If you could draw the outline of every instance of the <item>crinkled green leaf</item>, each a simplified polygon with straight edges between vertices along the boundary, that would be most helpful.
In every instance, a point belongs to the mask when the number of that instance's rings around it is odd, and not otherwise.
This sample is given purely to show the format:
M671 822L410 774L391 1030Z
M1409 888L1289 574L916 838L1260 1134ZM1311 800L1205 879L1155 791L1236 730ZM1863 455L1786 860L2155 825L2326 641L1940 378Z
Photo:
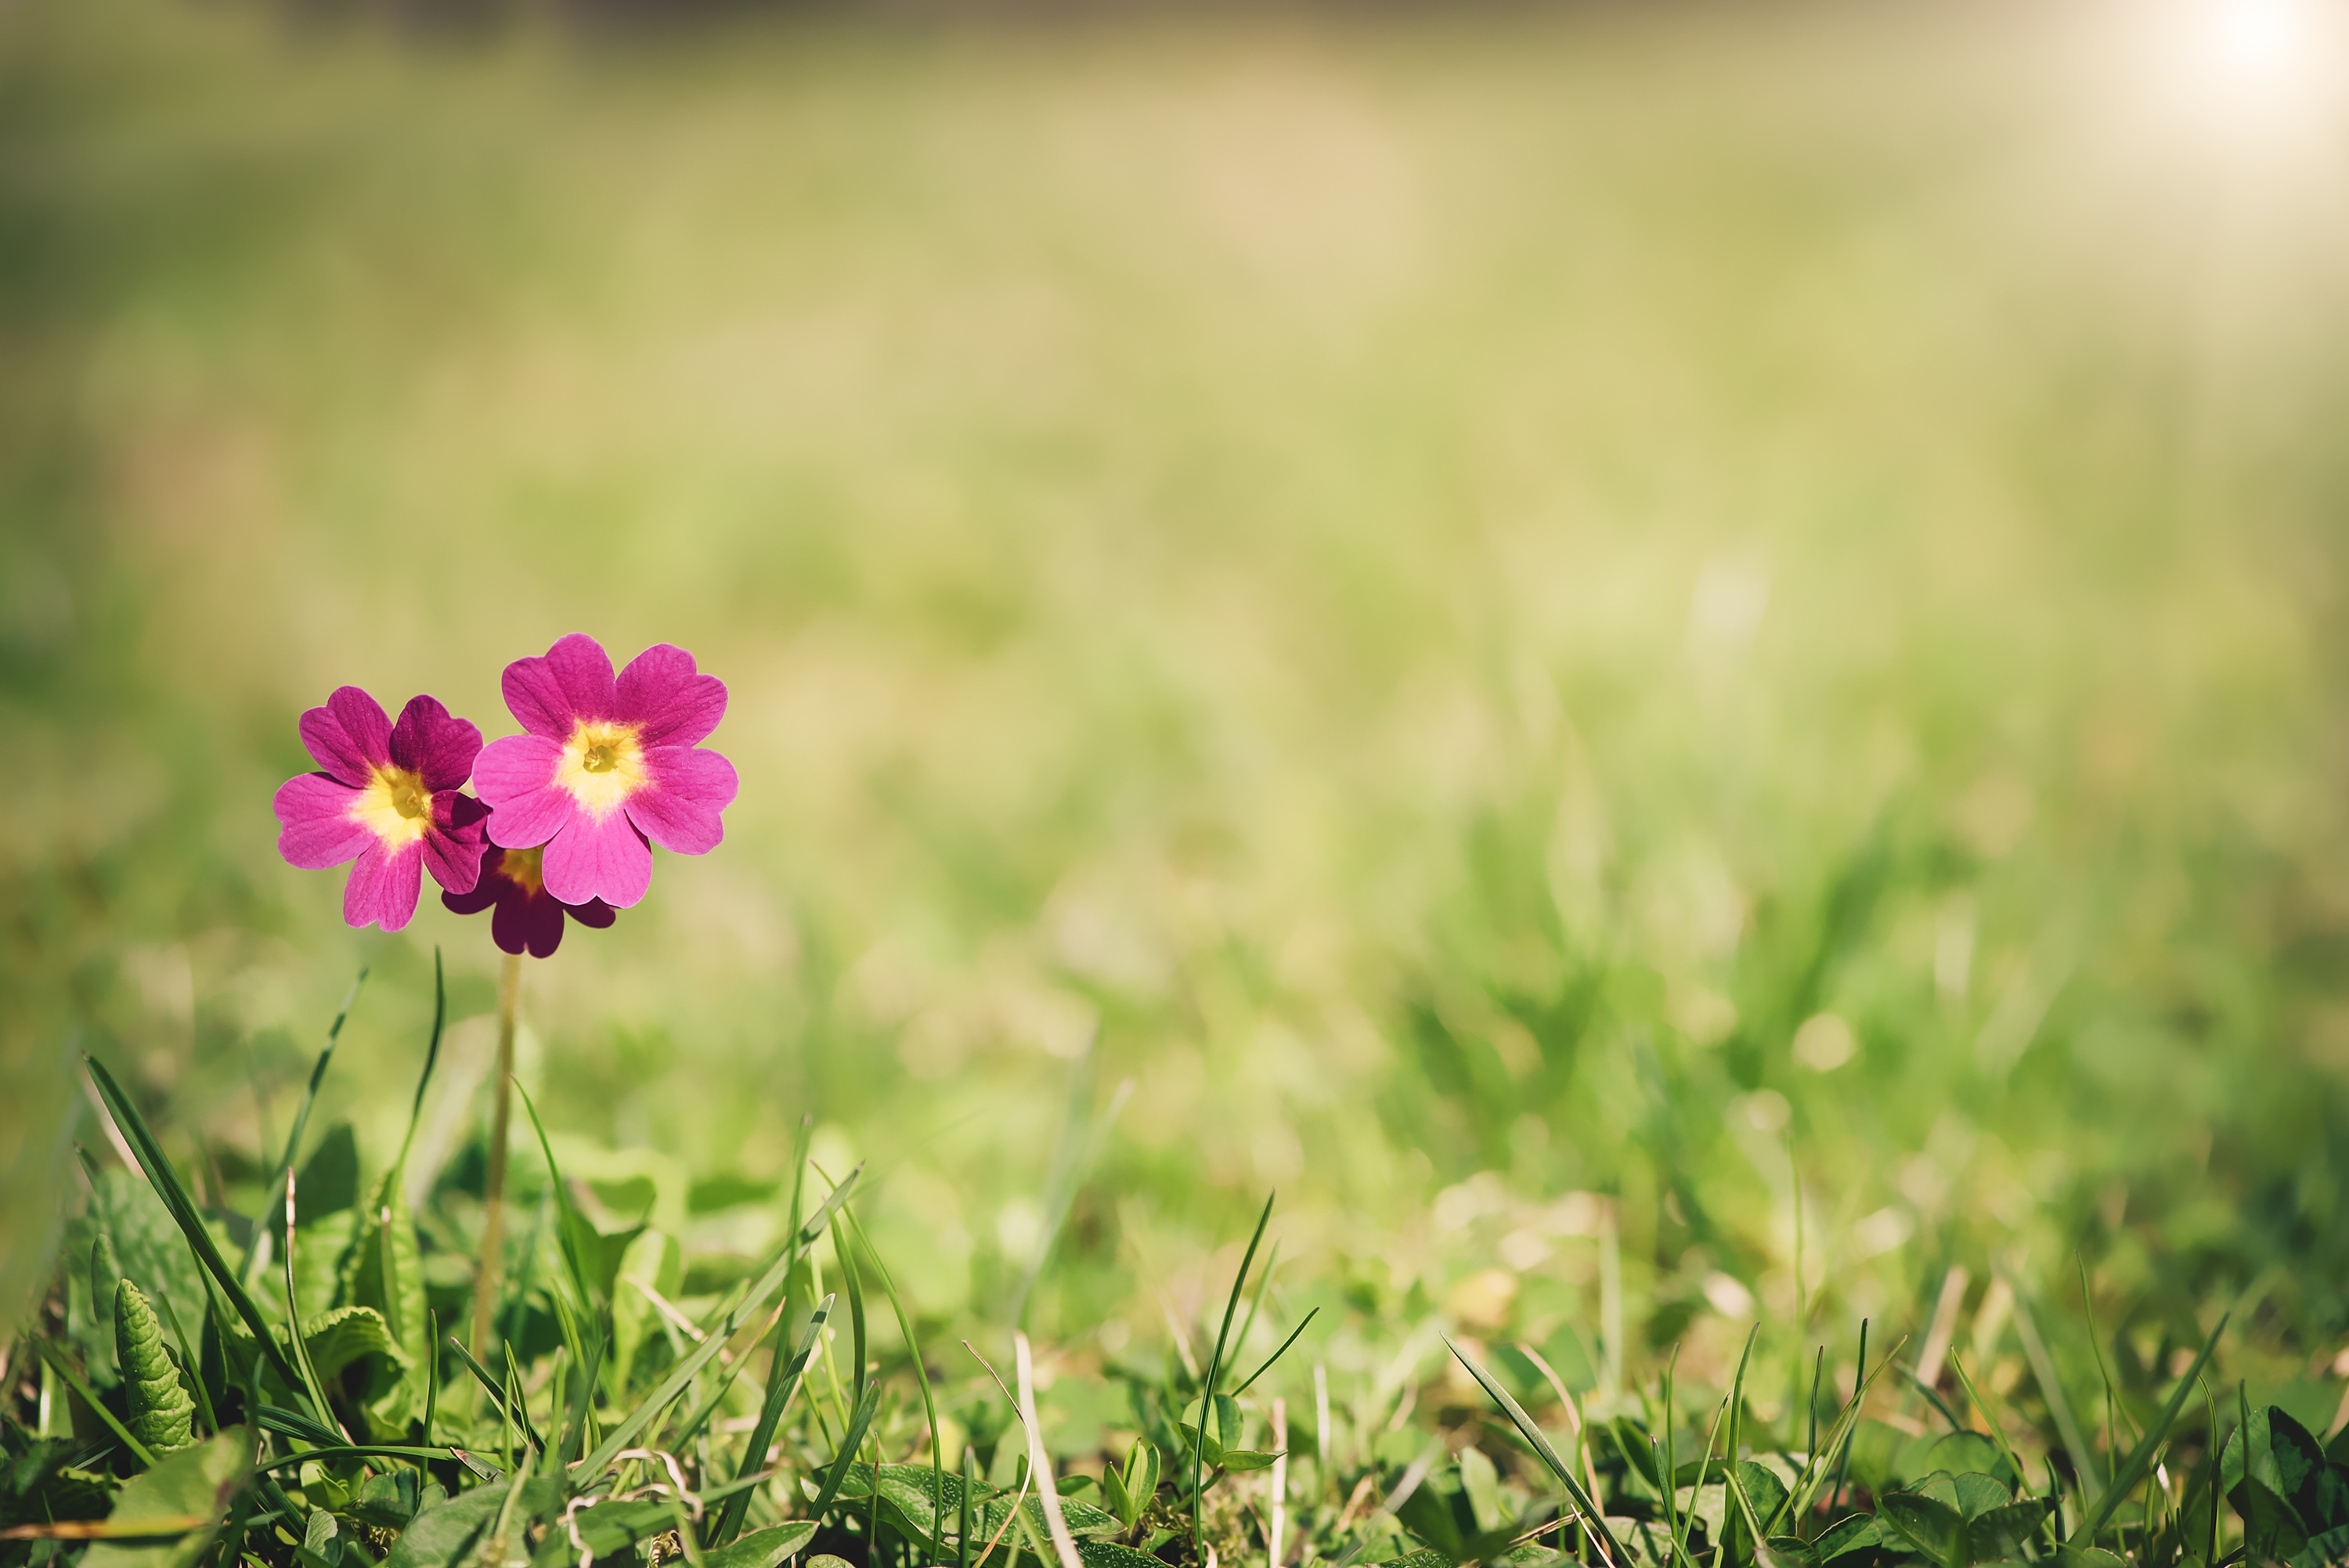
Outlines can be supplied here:
M123 1387L127 1425L134 1437L159 1456L189 1447L194 1440L192 1429L193 1401L179 1367L166 1346L160 1322L150 1302L136 1284L125 1277L117 1282L114 1307L117 1365Z

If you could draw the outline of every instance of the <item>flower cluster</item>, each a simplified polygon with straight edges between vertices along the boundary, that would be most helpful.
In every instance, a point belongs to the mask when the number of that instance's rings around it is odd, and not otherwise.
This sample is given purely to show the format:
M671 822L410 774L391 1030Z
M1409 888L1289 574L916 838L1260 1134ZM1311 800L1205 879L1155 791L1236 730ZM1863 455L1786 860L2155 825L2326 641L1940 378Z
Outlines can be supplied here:
M411 698L394 722L364 690L345 686L302 717L299 735L320 770L290 779L274 796L281 855L294 866L317 870L355 861L344 894L345 920L398 932L412 918L427 868L442 890L443 904L460 915L492 909L492 936L504 952L545 956L557 948L566 918L600 929L644 897L652 873L651 844L688 855L707 852L722 839L721 812L737 793L737 775L724 758L699 746L724 716L727 689L682 650L664 643L646 650L616 674L601 644L575 633L504 669L502 695L523 732L483 746L481 731L427 695Z

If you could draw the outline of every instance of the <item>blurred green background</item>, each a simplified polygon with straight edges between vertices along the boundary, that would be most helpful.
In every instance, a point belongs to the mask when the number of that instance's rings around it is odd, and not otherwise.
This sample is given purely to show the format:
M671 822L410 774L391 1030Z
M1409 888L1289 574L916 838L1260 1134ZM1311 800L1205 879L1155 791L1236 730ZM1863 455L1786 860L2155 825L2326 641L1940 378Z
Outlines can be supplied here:
M367 13L160 0L18 0L0 11L0 1170L9 1311L25 1302L78 1183L68 1140L109 1158L72 1073L79 1047L111 1061L230 1194L275 1143L351 973L372 966L325 1100L379 1167L403 1127L443 947L458 1019L427 1129L433 1163L473 1157L496 959L485 926L427 905L398 937L340 925L340 878L278 861L269 794L305 761L294 720L337 684L433 695L501 735L500 667L581 629L626 656L675 640L732 690L716 746L744 780L717 853L661 860L647 903L528 969L523 1072L575 1163L713 1259L761 1246L800 1116L826 1163L874 1161L873 1231L926 1318L1000 1326L1055 1234L1030 1322L1113 1349L1213 1299L1268 1187L1291 1277L1352 1301L1583 1350L1582 1383L1688 1332L1699 1368L1798 1294L1819 1336L1870 1315L1914 1333L1952 1263L2076 1305L2075 1254L2119 1322L2175 1345L2234 1307L2237 1361L2314 1404L2349 1322L2349 815L2342 808L2349 489L2349 164L2332 98L2194 78L2162 7L1809 5L1000 17L733 13L672 26L521 12L453 30Z

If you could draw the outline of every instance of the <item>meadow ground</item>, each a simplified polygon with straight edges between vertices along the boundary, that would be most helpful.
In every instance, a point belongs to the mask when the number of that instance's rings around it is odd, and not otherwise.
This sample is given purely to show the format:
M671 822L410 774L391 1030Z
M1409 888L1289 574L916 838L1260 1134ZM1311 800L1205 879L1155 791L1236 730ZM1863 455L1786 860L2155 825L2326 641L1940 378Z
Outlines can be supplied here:
M1157 1354L1213 1318L1268 1189L1283 1262L1248 1364L1318 1304L1324 1317L1281 1377L1320 1364L1367 1428L1416 1444L1406 1388L1474 1398L1433 1329L1531 1346L1601 1404L1661 1368L1717 1394L1758 1318L1756 1418L1786 1422L1816 1349L1930 1333L1935 1307L2027 1447L2056 1431L2051 1377L2097 1428L2100 1347L2135 1417L2228 1312L2217 1367L2323 1435L2340 1403L2349 1314L2349 817L2342 787L2349 185L2326 113L2174 79L2152 11L1937 5L996 22L722 17L674 30L506 21L463 32L250 5L22 0L0 12L0 893L6 1307L33 1302L83 1186L66 1140L119 1171L75 1080L78 1047L111 1065L212 1205L251 1215L350 975L370 971L311 1127L374 1182L399 1148L445 949L453 1022L410 1166L436 1303L460 1303L478 1200L495 958L482 925L429 908L399 937L342 928L338 877L278 862L269 792L305 763L293 719L336 684L430 693L499 734L498 669L566 632L688 645L733 692L717 745L744 780L717 853L661 861L648 902L528 970L521 1073L603 1226L655 1225L697 1310L779 1241L799 1119L832 1174L869 1160L861 1215L917 1325L1001 1344L1017 1317L1069 1367ZM1063 1450L1128 1429L1123 1397L1070 1375L1044 1395Z

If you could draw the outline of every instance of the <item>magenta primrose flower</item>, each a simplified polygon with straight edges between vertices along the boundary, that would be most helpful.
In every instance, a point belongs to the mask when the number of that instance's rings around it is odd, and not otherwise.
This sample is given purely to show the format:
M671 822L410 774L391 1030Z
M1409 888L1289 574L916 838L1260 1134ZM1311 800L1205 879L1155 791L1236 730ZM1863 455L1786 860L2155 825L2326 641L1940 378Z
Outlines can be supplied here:
M376 923L388 932L402 930L413 914L426 865L444 890L470 892L478 880L487 806L459 792L482 747L479 730L428 695L410 698L395 725L373 698L358 687L343 686L299 720L302 742L323 770L289 779L276 792L273 808L281 825L280 855L302 869L323 869L357 860L345 890L344 918L354 927Z
M489 840L503 849L544 848L541 869L544 890L564 905L634 906L647 891L652 867L648 841L675 852L700 855L722 840L721 811L738 793L736 771L723 757L697 746L722 719L728 693L718 678L698 673L692 655L666 643L647 648L615 677L609 655L595 639L576 633L559 639L543 657L524 657L505 668L502 686L509 707L527 733L498 739L481 752L473 769L474 787L492 808Z
M489 844L482 851L479 881L471 892L444 891L441 901L450 911L463 916L493 908L492 932L496 945L508 954L548 957L558 948L566 915L589 928L606 929L616 922L616 912L600 899L566 906L543 889L541 849L503 849Z

